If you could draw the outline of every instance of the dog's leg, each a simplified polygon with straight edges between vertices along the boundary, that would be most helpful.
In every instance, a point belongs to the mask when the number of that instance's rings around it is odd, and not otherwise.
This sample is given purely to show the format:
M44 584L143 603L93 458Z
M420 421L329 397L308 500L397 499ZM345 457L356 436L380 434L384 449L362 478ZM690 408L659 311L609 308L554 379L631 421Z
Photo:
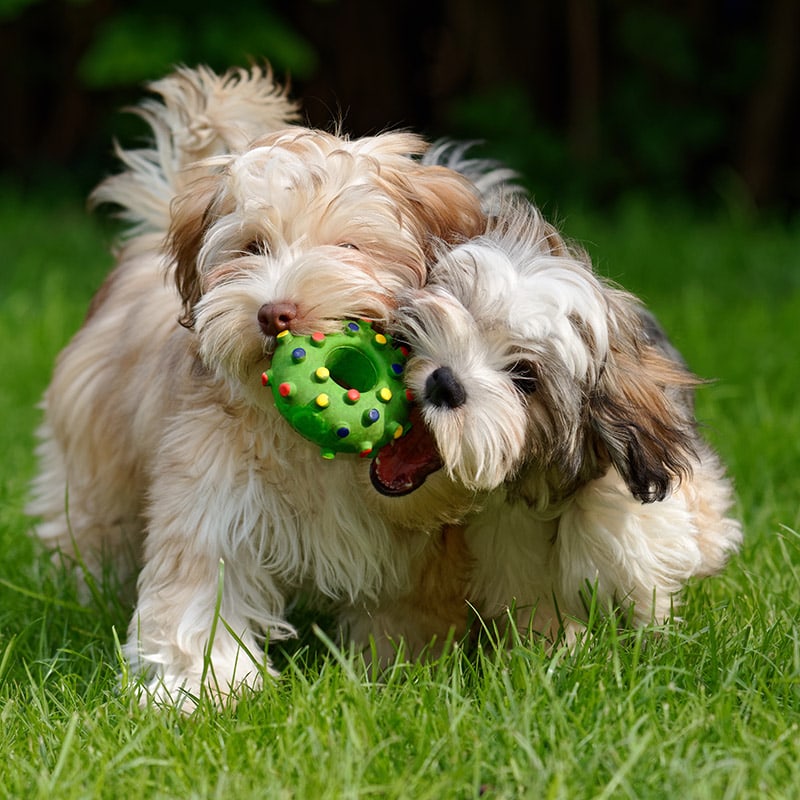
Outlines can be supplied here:
M633 624L645 624L654 620L660 622L668 618L675 598L689 578L697 572L702 562L697 520L686 488L681 485L663 501L645 504L636 500L627 489L620 475L612 468L605 476L589 483L577 492L572 503L562 515L556 540L558 585L569 611L580 615L583 601L580 594L588 587L596 586L597 598L603 605L630 609Z
M512 620L521 634L554 641L561 627L568 628L571 621L560 616L561 609L554 595L553 546L557 528L557 520L537 518L524 502L511 502L498 492L467 525L467 541L474 558L470 587L470 599L490 635L503 634L507 623Z
M395 560L408 557L408 582L402 589L386 592L378 604L352 606L342 611L338 619L345 636L361 648L368 662L374 656L380 666L385 667L392 663L399 651L411 658L437 658L450 640L463 638L467 632L469 611L467 600L467 588L473 561L465 542L463 527L455 525L445 525L438 533L422 534L413 542L408 540L410 533L404 531L395 551Z
M184 548L173 542L161 547L157 556L150 559L141 574L139 585L140 599L130 625L126 654L134 670L147 678L146 693L158 703L180 706L183 711L191 711L202 694L207 691L221 706L244 688L256 689L261 685L263 672L270 671L264 660L264 654L254 635L253 624L236 606L241 602L237 585L239 577L227 569L227 564L188 547Z
M238 415L227 415L207 406L195 414L180 415L166 435L154 464L143 569L139 581L139 600L129 630L127 654L135 671L148 677L147 691L158 700L190 709L194 698L207 690L221 704L243 687L258 688L268 667L258 637L285 638L295 632L285 620L283 590L269 568L271 520L291 517L274 496L263 471L265 459L255 455L252 428Z

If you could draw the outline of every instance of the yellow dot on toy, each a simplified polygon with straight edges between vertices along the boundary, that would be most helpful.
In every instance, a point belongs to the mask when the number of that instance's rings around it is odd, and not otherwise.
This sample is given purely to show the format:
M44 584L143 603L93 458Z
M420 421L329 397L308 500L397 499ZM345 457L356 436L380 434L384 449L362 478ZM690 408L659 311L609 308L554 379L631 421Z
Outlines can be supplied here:
M388 403L392 398L392 392L388 388L384 387L378 393L379 399L383 401Z
M328 395L324 393L320 393L315 399L316 405L320 408L324 408L328 407L330 403L330 399Z
M377 333L374 338L375 343L381 346L386 345L388 340L383 334Z
M278 333L276 337L277 339L281 339L289 335L290 331L287 329Z
M330 375L329 369L323 366L321 366L315 370L315 377L319 382L323 382L329 379Z

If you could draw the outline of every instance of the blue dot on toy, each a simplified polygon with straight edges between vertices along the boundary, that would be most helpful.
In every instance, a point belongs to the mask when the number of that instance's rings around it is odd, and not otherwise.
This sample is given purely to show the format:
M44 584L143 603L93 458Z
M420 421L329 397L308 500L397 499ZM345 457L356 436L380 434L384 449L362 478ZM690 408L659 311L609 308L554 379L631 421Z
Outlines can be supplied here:
M410 401L402 381L406 359L406 353L393 343L391 336L374 331L370 323L362 321L345 321L341 333L299 336L285 330L278 335L270 369L262 377L263 384L271 389L277 409L298 433L319 445L323 458L333 458L338 453L355 453L365 457L373 457L381 447L404 434L408 429Z

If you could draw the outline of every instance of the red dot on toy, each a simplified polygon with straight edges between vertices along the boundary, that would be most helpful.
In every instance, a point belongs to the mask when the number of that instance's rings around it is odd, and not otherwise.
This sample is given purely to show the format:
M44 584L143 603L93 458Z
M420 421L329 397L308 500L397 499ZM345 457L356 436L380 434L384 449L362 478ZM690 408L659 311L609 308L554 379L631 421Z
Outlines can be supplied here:
M283 397L288 397L291 393L292 388L290 383L286 382L280 384L278 388L279 394Z
M356 389L351 388L347 391L346 396L346 400L351 403L357 403L361 396L360 392Z
M269 383L269 378L268 373L264 372L261 377L261 381L263 386L267 386Z

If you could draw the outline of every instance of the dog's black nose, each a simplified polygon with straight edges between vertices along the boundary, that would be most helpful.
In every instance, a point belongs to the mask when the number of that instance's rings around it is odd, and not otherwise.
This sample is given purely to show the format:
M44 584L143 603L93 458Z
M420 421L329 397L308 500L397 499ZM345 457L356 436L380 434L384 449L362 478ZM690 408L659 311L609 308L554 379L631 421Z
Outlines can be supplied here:
M298 312L296 305L290 302L277 302L275 303L267 303L261 306L257 314L259 325L263 333L268 336L274 336L283 331L289 329L292 322L296 317Z
M458 408L466 402L467 398L466 390L449 367L440 367L433 371L426 380L424 392L425 399L433 405L439 407Z

